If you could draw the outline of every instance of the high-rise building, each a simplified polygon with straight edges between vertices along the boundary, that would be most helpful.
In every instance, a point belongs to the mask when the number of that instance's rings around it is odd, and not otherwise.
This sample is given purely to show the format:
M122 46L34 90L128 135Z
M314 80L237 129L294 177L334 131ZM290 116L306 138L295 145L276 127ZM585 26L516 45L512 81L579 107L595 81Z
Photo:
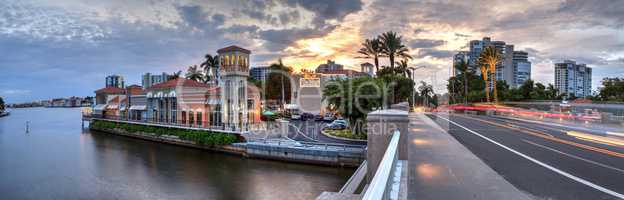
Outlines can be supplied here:
M115 87L125 89L124 80L123 76L119 75L110 75L106 77L106 87Z
M366 62L367 63L362 63L361 66L361 72L367 73L371 77L375 75L374 69L374 65L370 63Z
M514 46L503 41L492 41L490 37L485 37L481 40L473 40L468 43L469 51L461 51L454 55L453 65L462 60L467 61L470 70L477 74L481 74L478 61L479 57L484 49L488 46L494 46L501 54L501 61L497 64L495 73L496 79L504 81L511 87L519 87L518 83L523 83L530 78L530 73L531 64L528 60L528 53L519 51L518 52L514 51ZM453 69L453 76L459 73L457 69ZM517 56L517 60L514 62L514 56Z
M514 51L513 54L513 60L514 78L515 86L518 87L531 78L531 62L528 61L528 53L523 51Z
M457 64L462 62L468 63L468 56L469 52L465 51L459 51L458 53L454 55L453 60L453 65L452 76L455 76L460 74L461 72L456 68Z
M558 91L558 95L565 95L568 97L574 96L575 97L585 97L591 95L592 68L588 67L584 64L578 64L574 61L570 60L565 60L564 62L555 64L555 87Z
M317 73L323 73L329 71L343 70L344 69L343 65L337 64L334 62L336 61L328 60L326 64L322 64L317 67L315 71Z
M142 77L142 88L149 88L156 84L164 82L168 80L173 75L170 75L164 72L163 73L159 75L155 74L152 74L148 72L149 73L145 73Z
M255 67L250 69L250 76L256 80L266 80L268 76L269 68L268 66L261 66L259 67Z

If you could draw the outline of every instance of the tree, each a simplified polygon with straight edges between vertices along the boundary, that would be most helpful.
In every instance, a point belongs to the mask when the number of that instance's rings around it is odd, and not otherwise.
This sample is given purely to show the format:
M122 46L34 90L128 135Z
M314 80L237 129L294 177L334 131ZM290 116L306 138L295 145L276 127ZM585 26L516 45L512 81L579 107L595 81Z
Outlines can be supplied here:
M362 43L362 48L357 52L365 56L362 58L373 58L375 67L377 73L379 70L379 57L382 57L382 50L381 43L380 39L376 38L372 39L366 39L364 43Z
M210 81L216 81L217 69L218 71L219 63L219 59L218 55L213 56L210 54L206 54L205 57L206 60L202 63L199 65L204 69L206 77L204 78L205 83L206 83Z
M197 65L193 65L195 66L189 66L189 67L185 76L187 79L194 80L199 82L203 82L204 78L204 77L201 70L198 69Z
M420 95L423 99L423 105L425 106L429 106L429 102L432 100L432 96L430 95L435 95L433 89L432 85L428 85L426 82L422 81L421 80L421 84L418 88Z
M554 86L554 85L549 83L545 91L546 98L550 100L553 100L557 99L557 95L558 91Z
M599 93L598 95L602 101L624 101L624 78L609 78L607 77L602 79L602 86L599 90Z
M463 81L462 83L464 91L464 104L467 104L467 95L466 95L468 92L468 82L466 73L468 73L469 68L468 63L464 60L462 59L461 61L457 63L455 67L460 73L462 75Z
M490 90L488 78L488 72L489 70L485 64L484 66L481 62L479 65L480 66L481 76L484 81L485 87L485 92L486 100L489 104L490 100L489 93Z
M168 77L168 80L171 80L176 79L180 77L182 72L180 69L178 72L174 72L171 76Z
M396 57L407 59L411 59L412 58L408 53L409 50L402 43L402 37L397 35L395 32L390 31L390 32L383 33L379 38L381 42L382 46L382 53L389 58L391 68L394 69L395 60L395 56Z
M479 62L483 65L488 65L489 69L489 72L492 74L490 78L492 82L493 86L493 90L494 100L495 104L498 104L498 99L496 83L496 66L502 59L501 53L496 48L495 46L491 45L489 45L482 51L479 58Z
M517 100L527 100L531 99L531 93L534 89L534 81L529 79L530 80L526 80L518 89L520 90L518 90L520 98L521 99L514 99Z
M279 100L282 105L291 98L291 87L290 76L293 70L289 67L282 64L281 58L278 63L274 63L269 66L269 71L267 79L265 82L264 90L266 91L266 99Z
M337 111L343 116L349 119L349 122L353 125L359 121L365 119L367 113L373 111L374 109L382 106L384 94L382 88L385 88L385 84L382 79L369 77L358 77L360 78L346 79L341 79L330 81L323 89L323 97L329 103L337 106Z
M411 73L409 72L408 61L405 59L404 59L399 62L395 63L397 64L397 68L394 69L395 74L402 76L407 77L411 79Z

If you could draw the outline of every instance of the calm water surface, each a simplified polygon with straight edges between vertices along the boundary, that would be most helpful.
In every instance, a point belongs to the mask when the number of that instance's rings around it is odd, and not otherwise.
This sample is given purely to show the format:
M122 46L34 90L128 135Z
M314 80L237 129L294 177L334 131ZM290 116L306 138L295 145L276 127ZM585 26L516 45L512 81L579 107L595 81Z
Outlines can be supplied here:
M323 191L337 191L353 172L353 169L343 169L243 158L231 155L161 144L95 132L81 129L80 116L80 108L28 108L13 110L10 116L0 118L0 199L313 199ZM30 133L25 133L26 121L30 121Z

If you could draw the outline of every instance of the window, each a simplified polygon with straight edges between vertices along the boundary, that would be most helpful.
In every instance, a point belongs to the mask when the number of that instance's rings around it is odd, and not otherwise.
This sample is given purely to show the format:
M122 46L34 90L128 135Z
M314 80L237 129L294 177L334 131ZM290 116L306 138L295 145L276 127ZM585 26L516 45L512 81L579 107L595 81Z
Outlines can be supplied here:
M182 111L181 114L181 118L182 116L181 122L182 124L186 124L186 111Z
M195 116L194 118L194 113L193 111L189 111L189 125L194 125L195 121L194 122Z
M197 124L198 126L202 126L202 119L203 121L202 116L202 112L197 112Z

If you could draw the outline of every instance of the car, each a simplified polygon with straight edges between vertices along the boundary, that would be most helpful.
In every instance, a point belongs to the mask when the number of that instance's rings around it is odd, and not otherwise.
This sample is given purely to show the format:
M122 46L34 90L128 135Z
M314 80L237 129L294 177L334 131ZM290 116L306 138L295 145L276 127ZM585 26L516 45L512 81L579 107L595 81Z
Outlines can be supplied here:
M295 120L300 120L302 119L302 115L301 115L298 113L292 113L290 117L290 119Z
M323 118L324 121L333 121L335 119L335 115L333 113L329 112L325 113L325 114Z
M336 130L342 130L347 128L348 127L344 124L338 123L332 123L326 126L327 129Z
M312 119L315 117L313 114L309 113L305 113L301 114L301 120L305 120Z
M346 125L348 124L346 120L340 119L336 120L335 120L330 124L339 124Z

